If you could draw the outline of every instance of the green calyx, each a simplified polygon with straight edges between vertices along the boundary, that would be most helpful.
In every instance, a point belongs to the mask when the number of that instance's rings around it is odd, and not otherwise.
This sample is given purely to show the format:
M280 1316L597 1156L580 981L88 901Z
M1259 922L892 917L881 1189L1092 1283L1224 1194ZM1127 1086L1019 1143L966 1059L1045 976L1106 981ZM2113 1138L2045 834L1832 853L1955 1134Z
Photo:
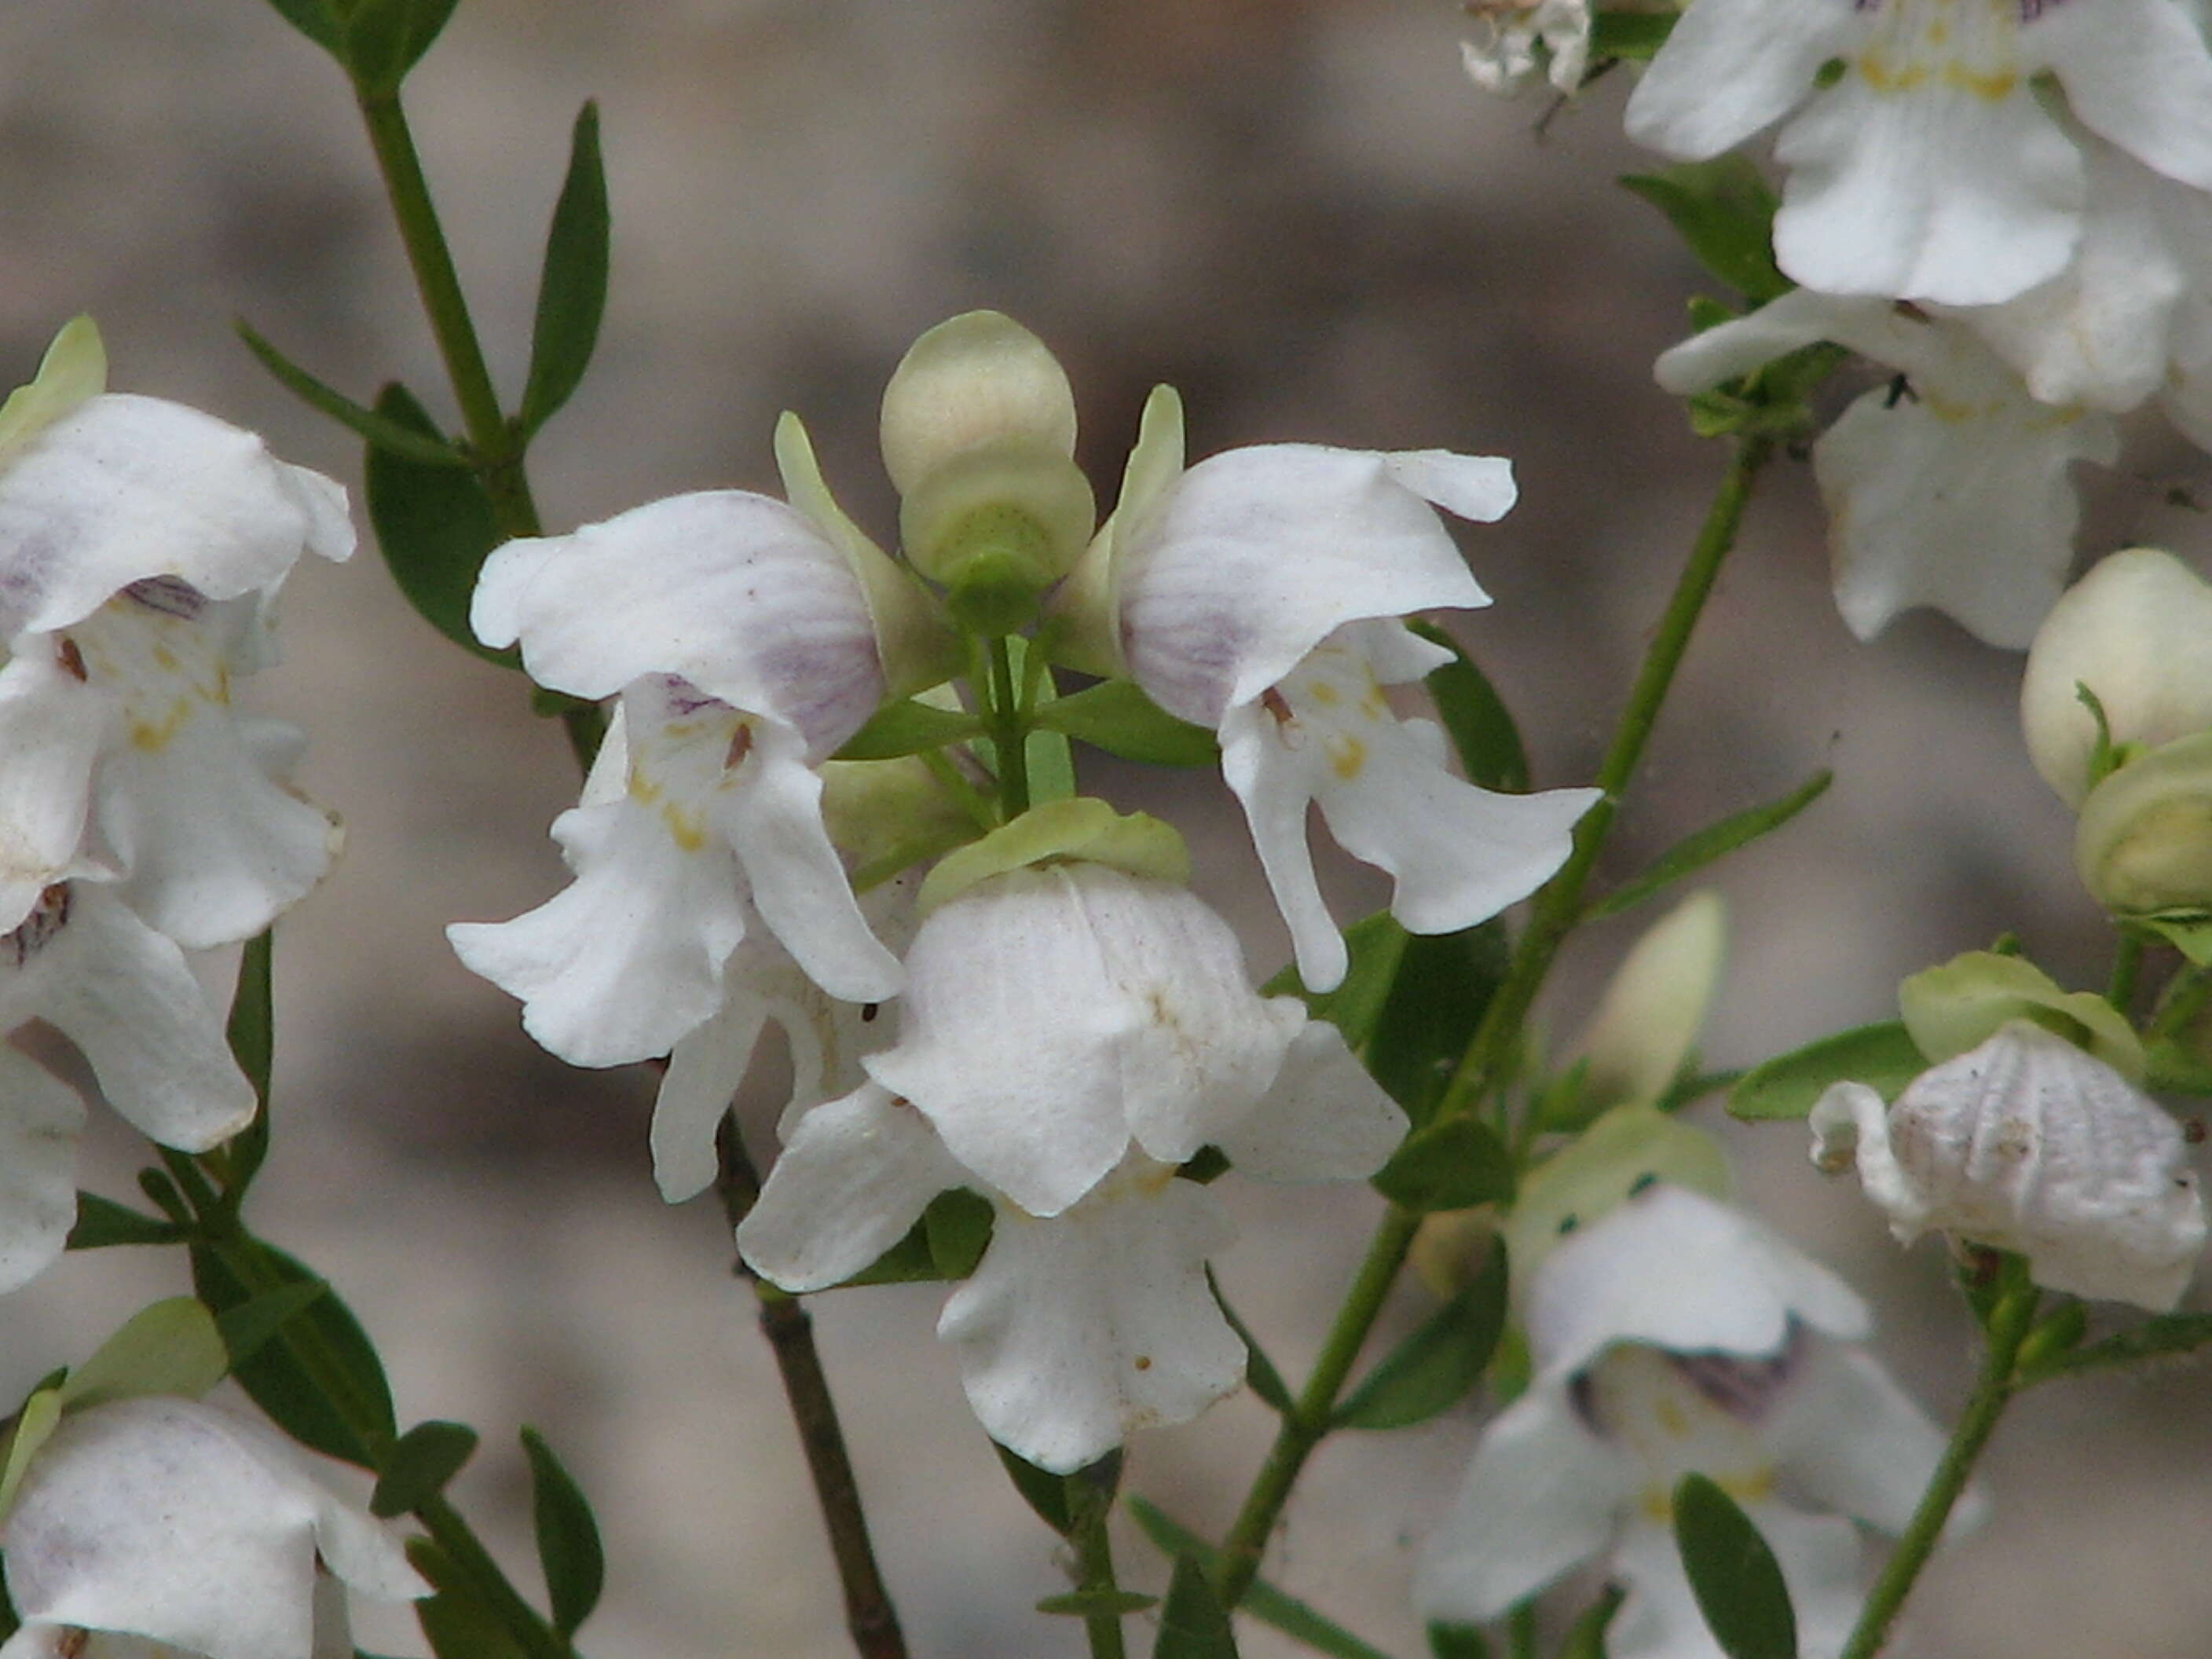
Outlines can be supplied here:
M0 459L25 445L40 431L105 390L106 366L104 347L96 325L88 315L80 315L64 325L46 349L34 380L11 392L0 407Z
M1012 633L1034 619L1042 597L1076 564L1091 535L1096 507L1088 482L1066 455L1019 440L981 446L946 459L915 483L901 501L901 539L907 556L918 573L946 589L947 606L964 626L991 637Z
M1597 1220L1653 1181L1684 1187L1720 1200L1728 1198L1732 1182L1727 1157L1718 1142L1707 1133L1643 1103L1617 1107L1597 1118L1582 1134L1525 1176L1504 1229L1514 1284L1523 1286L1538 1263L1565 1237Z
M2107 911L2124 915L2212 909L2212 732L2202 732L2129 757L2096 784L2081 804L2075 847L2076 867L2090 893Z
M2064 991L2033 963L2021 957L1975 951L1906 978L1898 988L1900 1015L1914 1043L1932 1066L1976 1049L2010 1020L2025 1019L2067 1039L2136 1084L2144 1077L2145 1061L2141 1041L2124 1017L2094 993Z
M1119 814L1104 801L1081 796L1040 805L976 842L950 854L930 872L919 893L919 909L925 915L987 880L1024 868L1054 863L1097 863L1139 878L1184 884L1189 878L1189 856L1181 836L1171 826L1146 814Z

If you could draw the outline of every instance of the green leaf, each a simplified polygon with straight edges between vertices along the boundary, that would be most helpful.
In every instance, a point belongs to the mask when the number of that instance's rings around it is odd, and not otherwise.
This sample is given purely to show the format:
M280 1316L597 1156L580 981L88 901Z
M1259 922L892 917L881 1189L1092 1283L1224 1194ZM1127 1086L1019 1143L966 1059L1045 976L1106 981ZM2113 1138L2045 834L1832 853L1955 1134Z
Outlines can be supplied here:
M432 1419L416 1425L393 1443L372 1495L369 1506L373 1515L388 1519L414 1511L438 1495L468 1461L478 1444L477 1432L465 1425Z
M1530 788L1530 775L1524 747L1511 714L1492 685L1454 637L1434 624L1416 619L1407 624L1416 635L1452 652L1455 659L1425 676L1425 687L1469 780L1481 787L1512 793L1526 793Z
M1595 1602L1574 1620L1559 1650L1558 1659L1607 1659L1606 1638L1608 1627L1626 1597L1626 1591L1618 1585L1608 1585Z
M233 1376L277 1426L311 1449L373 1470L397 1431L389 1389L375 1348L340 1298L325 1287L279 1328L271 1340L242 1360L234 1356ZM256 1298L234 1270L206 1243L195 1243L191 1249L191 1274L198 1296L219 1316ZM276 1247L250 1240L265 1270L276 1282L263 1296L285 1285L321 1285L319 1276ZM325 1384L343 1398L326 1398Z
M1210 1266L1206 1269L1208 1285L1225 1320L1246 1347L1246 1382L1262 1401L1280 1413L1287 1414L1294 1409L1292 1398L1279 1373L1258 1343L1253 1334L1226 1301Z
M1585 909L1583 920L1590 921L1626 909L1731 852L1783 826L1828 788L1833 775L1824 769L1785 796L1732 815L1695 833L1674 846L1639 873Z
M234 325L246 345L279 382L313 408L349 428L375 448L428 467L467 469L470 460L432 428L427 431L401 424L351 401L290 361L242 319Z
M228 1370L228 1358L215 1320L203 1304L188 1296L165 1298L141 1310L101 1344L85 1363L71 1370L59 1389L59 1401L66 1410L131 1396L173 1394L198 1399L216 1385Z
M2051 1352L2032 1365L2023 1363L2019 1376L2022 1385L2041 1382L2052 1377L2185 1356L2212 1343L2212 1314L2179 1313L2157 1316L2087 1346Z
M88 1192L78 1192L76 1219L67 1238L66 1248L73 1251L121 1245L158 1245L179 1242L185 1235L173 1223L147 1216L124 1205Z
M1503 923L1494 919L1472 928L1446 934L1407 936L1394 977L1363 1054L1371 1075L1407 1111L1417 1127L1431 1116L1505 970L1510 948Z
M525 1425L519 1435L532 1472L533 1523L541 1565L548 1589L554 1627L563 1638L573 1634L597 1606L604 1583L604 1554L596 1522L584 1493L537 1430Z
M228 1046L243 1073L253 1086L258 1103L255 1119L226 1146L226 1188L234 1202L241 1199L266 1158L270 1139L270 1087L273 1060L272 935L267 929L245 943L226 1027Z
M1620 185L1659 210L1708 271L1753 302L1763 303L1789 291L1794 286L1776 264L1771 248L1771 225L1779 200L1752 161L1734 152L1711 161L1679 164L1656 173L1622 177Z
M930 1253L926 1223L919 1219L907 1234L869 1266L832 1288L842 1288L890 1284L939 1281L941 1276Z
M1426 1627L1426 1635L1431 1659L1489 1659L1489 1645L1480 1627L1471 1625L1431 1623Z
M1730 1115L1747 1121L1803 1118L1829 1085L1842 1079L1863 1083L1889 1100L1929 1066L1900 1022L1887 1022L1841 1031L1749 1069L1730 1090L1727 1106Z
M1237 1651L1228 1613L1220 1601L1197 1558L1187 1555L1177 1559L1172 1573L1169 1591L1161 1609L1159 1634L1153 1651L1154 1659L1237 1659Z
M1158 1597L1136 1592L1117 1589L1097 1589L1069 1592L1042 1598L1035 1604L1035 1610L1040 1613L1088 1618L1096 1616L1124 1617L1145 1611L1158 1604Z
M330 1291L327 1283L318 1278L289 1284L256 1296L223 1311L216 1322L232 1368L252 1358L273 1340L280 1330Z
M1073 1525L1065 1478L1038 1468L994 1440L992 1446L1013 1486L1029 1506L1049 1528L1064 1538L1071 1534Z
M1262 987L1265 995L1297 994L1305 1002L1310 1016L1335 1024L1355 1053L1365 1046L1380 1018L1411 935L1386 911L1371 914L1344 931L1351 963L1340 988L1326 994L1306 992L1293 965L1285 969Z
M1417 1212L1465 1209L1484 1203L1510 1201L1516 1186L1512 1153L1492 1129L1474 1118L1462 1115L1435 1121L1413 1133L1372 1180L1373 1186L1394 1204Z
M396 585L420 615L448 638L482 659L507 667L520 667L520 655L512 648L495 651L477 641L468 618L477 576L488 556L504 538L489 498L474 474L419 461L372 444L364 463L367 513L384 558ZM434 432L428 416L404 387L395 383L384 387L378 398L378 416L404 432Z
M1319 1651L1342 1659L1389 1659L1387 1656L1298 1600L1285 1594L1262 1579L1255 1579L1240 1605L1242 1611ZM1196 1559L1211 1572L1218 1553L1199 1536L1142 1498L1131 1497L1125 1506L1151 1541L1170 1558Z
M1396 1429L1425 1421L1457 1404L1476 1384L1495 1351L1504 1327L1508 1295L1507 1253L1501 1240L1492 1248L1474 1279L1374 1368L1332 1415L1334 1426L1378 1430Z
M1589 50L1592 61L1607 58L1648 61L1670 35L1677 14L1601 10L1593 13Z
M965 1188L955 1188L937 1195L924 1212L923 1223L930 1255L939 1279L961 1280L972 1273L988 1246L994 1224L994 1210L989 1201Z
M440 33L456 6L457 0L340 0L337 8L343 18L341 57L361 90L369 94L389 94L395 90Z
M610 222L608 197L601 155L597 105L586 100L574 122L568 168L550 222L539 285L528 375L516 422L526 436L535 432L568 400L580 381L593 352L603 315L608 283Z
M528 1659L523 1649L492 1612L459 1589L442 1589L439 1594L414 1604L418 1622L436 1659Z
M1220 751L1212 734L1162 709L1133 681L1110 680L1058 700L1037 710L1036 724L1123 758L1147 764L1179 767L1218 765Z
M909 698L888 703L868 720L837 752L834 758L848 761L884 760L941 748L980 735L985 725L976 715L960 710L945 710Z
M1675 1486L1673 1500L1676 1543L1694 1595L1709 1628L1728 1659L1797 1659L1797 1633L1788 1589L1770 1548L1736 1503L1716 1483L1703 1474L1689 1474Z
M343 61L339 22L328 0L270 0L273 9L290 24L334 58Z

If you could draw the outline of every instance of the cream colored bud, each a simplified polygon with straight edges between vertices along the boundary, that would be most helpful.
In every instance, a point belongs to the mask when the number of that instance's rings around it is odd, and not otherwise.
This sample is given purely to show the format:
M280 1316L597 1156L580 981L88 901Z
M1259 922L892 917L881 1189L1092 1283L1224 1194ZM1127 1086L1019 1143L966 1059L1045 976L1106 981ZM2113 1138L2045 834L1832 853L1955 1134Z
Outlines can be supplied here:
M2093 896L2108 910L2119 915L2212 909L2212 731L2204 731L2156 748L2106 778L2082 802L2075 848L2076 868Z
M1585 1061L1582 1104L1593 1113L1626 1103L1655 1103L1673 1082L1700 1034L1725 962L1727 910L1719 894L1707 890L1691 896L1646 932L1623 959L1573 1054Z
M1073 389L1058 362L1038 337L1000 313L977 310L955 317L924 333L908 350L886 387L882 404L881 445L886 470L902 496L952 458L976 447L1013 442L1066 458L1073 454L1077 428Z
M2152 749L2212 726L2212 586L2174 556L2155 549L2136 548L2105 558L2061 598L2040 628L2030 653L2021 689L2021 717L2027 747L2037 770L2071 806L2081 807L2093 784L2088 771L2097 738L2095 717L2078 696L2077 686L2086 685L2100 702L2113 745Z

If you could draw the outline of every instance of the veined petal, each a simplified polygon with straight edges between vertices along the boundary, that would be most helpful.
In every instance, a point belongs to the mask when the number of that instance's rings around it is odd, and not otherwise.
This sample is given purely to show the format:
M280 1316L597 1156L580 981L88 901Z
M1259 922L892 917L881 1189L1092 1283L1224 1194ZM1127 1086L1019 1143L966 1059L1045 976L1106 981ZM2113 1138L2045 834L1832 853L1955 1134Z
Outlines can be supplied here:
M17 641L17 653L0 669L0 932L12 929L25 919L46 888L76 872L86 823L94 763L112 704L71 669L57 641L35 636Z
M210 1005L175 943L149 927L113 896L93 883L77 882L64 889L44 939L28 951L16 951L14 973L0 969L0 1006L8 1027L42 1016L74 1042L91 1066L104 1096L118 1114L157 1143L184 1152L204 1152L245 1128L257 1109L253 1090L232 1058L217 1012Z
M1274 1085L1243 1120L1216 1142L1240 1173L1268 1181L1293 1182L1364 1179L1382 1166L1403 1139L1409 1124L1405 1114L1352 1054L1337 1027L1322 1020L1308 1020L1290 1046Z
M746 492L717 490L656 501L565 536L509 541L485 562L471 609L471 626L489 645L519 644L533 679L581 697L607 697L647 675L676 675L724 703L784 720L805 735L811 758L827 757L866 720L881 701L885 687L867 601L842 550L809 519L781 501Z
M1227 708L1255 701L1334 629L1350 622L1438 607L1477 607L1488 602L1419 488L1436 489L1466 505L1495 506L1499 488L1493 471L1478 485L1430 453L1408 459L1306 445L1272 445L1231 450L1198 464L1166 491L1139 524L1124 530L1119 574L1123 641L1134 677L1164 708L1196 723L1218 728Z
M1790 172L1772 233L1776 258L1784 271L1808 287L1827 292L1974 305L2005 301L2060 274L2079 239L2085 186L2081 156L2018 78L1997 98L1936 75L1909 90L1877 88L1863 74L1849 74L1782 131L1776 157Z
M56 630L81 620L129 584L151 577L174 576L216 599L235 597L278 582L304 550L343 560L355 544L343 490L330 478L274 459L257 436L180 404L130 394L103 393L83 403L37 434L0 469L0 635Z
M786 1290L805 1292L834 1285L866 1268L908 1231L937 1194L975 1181L949 1153L925 1118L910 1105L871 1081L845 1097L815 1107L798 1118L757 1202L736 1231L738 1249L753 1269Z
M1684 13L1632 95L1626 112L1626 131L1638 143L1685 160L1705 160L1733 147L1785 114L1810 94L1816 73L1826 61L1842 53L1864 27L1851 0L1696 0Z
M1637 1490L1633 1462L1593 1433L1572 1407L1565 1383L1538 1383L1486 1425L1451 1513L1428 1541L1413 1583L1413 1604L1427 1621L1486 1622L1598 1554L1613 1535L1620 1508Z
M76 1093L0 1039L0 1293L27 1284L59 1257L76 1217L76 1201L74 1177L77 1140L86 1114Z
M1139 1158L1082 1202L1048 1221L1000 1203L990 1248L977 1269L945 1305L938 1334L957 1346L969 1405L992 1437L1042 1468L1067 1474L1094 1461L1142 1428L1188 1421L1243 1382L1245 1349L1222 1316L1204 1277L1206 1257L1227 1245L1233 1231L1212 1194Z
M2057 73L2073 111L2083 124L2164 174L2201 189L2212 189L2212 55L2183 6L2164 0L2099 0L2099 3L2043 4L2022 25L2023 48Z
M1786 1478L1812 1500L1893 1535L1903 1532L1945 1449L1948 1437L1870 1356L1856 1348L1817 1340L1807 1345L1801 1373L1792 1380L1780 1410L1767 1428L1768 1443Z

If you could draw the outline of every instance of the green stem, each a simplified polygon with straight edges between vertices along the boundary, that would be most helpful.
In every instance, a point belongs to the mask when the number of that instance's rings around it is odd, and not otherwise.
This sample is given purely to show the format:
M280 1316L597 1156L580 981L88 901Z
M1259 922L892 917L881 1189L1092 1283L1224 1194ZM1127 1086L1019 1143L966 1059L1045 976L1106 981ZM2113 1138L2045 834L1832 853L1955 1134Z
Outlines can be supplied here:
M1439 1114L1470 1109L1486 1093L1516 1040L1559 948L1582 913L1583 893L1613 820L1620 796L1634 774L1723 559L1735 542L1754 479L1772 453L1767 439L1752 436L1740 441L1637 677L1596 780L1604 794L1578 823L1570 859L1537 896L1534 914L1446 1092ZM1395 1206L1383 1217L1306 1387L1283 1423L1222 1550L1219 1589L1226 1604L1238 1602L1256 1575L1261 1553L1306 1458L1328 1431L1337 1395L1370 1330L1418 1231L1419 1216Z
M988 644L992 736L996 759L1000 801L1006 819L1010 821L1030 809L1030 791L1026 757L1026 732L1007 640L1004 636L992 638Z
M2151 1036L2172 1036L2192 1024L2212 999L2212 971L2185 964L2162 988L2159 1005L2145 1034Z
M2123 928L2118 935L2106 994L2107 1003L2124 1016L2127 1014L2136 993L2145 951L2144 939L2130 930Z
M1071 1541L1076 1550L1079 1591L1112 1593L1119 1591L1107 1522L1112 1508L1112 1494L1079 1473L1066 1478L1072 1510ZM1121 1617L1117 1612L1087 1613L1084 1617L1091 1659L1126 1659Z
M750 1284L758 1303L758 1321L775 1359L827 1530L843 1595L848 1633L861 1659L907 1659L907 1650L895 1608L876 1560L860 1492L812 1332L811 1316L798 1297L757 1277L739 1257L733 1270ZM728 1223L734 1229L757 1200L761 1183L732 1119L726 1116L717 1136L721 1169L716 1188Z
M1940 1539L1948 1518L2014 1391L2015 1365L2021 1346L2033 1327L2040 1294L2024 1279L2003 1294L1988 1321L1986 1353L1979 1382L1918 1505L1870 1593L1839 1659L1872 1659L1881 1649L1899 1610Z

